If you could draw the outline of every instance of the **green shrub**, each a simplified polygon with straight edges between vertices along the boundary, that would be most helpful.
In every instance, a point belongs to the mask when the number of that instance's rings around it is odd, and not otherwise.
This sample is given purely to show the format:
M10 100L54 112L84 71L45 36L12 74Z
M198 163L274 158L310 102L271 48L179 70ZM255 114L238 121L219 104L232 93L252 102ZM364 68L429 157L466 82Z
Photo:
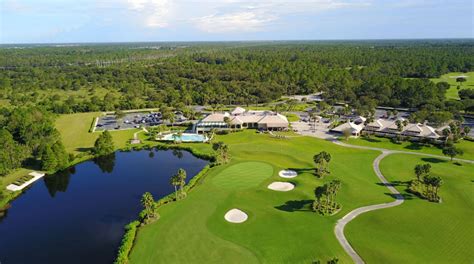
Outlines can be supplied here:
M125 233L122 239L121 244L118 250L117 256L114 262L116 264L124 264L128 263L128 257L131 250L133 246L133 243L135 239L137 231L137 227L140 225L140 221L134 221L125 226Z

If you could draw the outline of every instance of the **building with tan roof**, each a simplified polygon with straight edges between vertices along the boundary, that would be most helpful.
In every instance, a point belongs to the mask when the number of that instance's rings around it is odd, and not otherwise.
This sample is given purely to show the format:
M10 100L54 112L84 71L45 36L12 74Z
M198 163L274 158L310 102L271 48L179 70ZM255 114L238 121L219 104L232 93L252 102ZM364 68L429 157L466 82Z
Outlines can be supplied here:
M434 128L425 124L417 123L408 123L405 125L402 124L401 131L397 124L397 120L400 120L402 122L406 120L402 119L392 120L382 119L378 119L371 122L364 127L363 131L370 134L374 134L379 136L390 137L394 137L400 135L408 137L412 139L421 139L423 138L436 140L440 138L440 135L436 133Z
M237 107L229 113L216 113L210 114L198 122L195 126L196 133L200 133L207 132L213 129L223 130L228 129L234 129L253 128L263 130L286 130L289 126L289 122L285 116L271 111L254 111L250 110L248 111L241 107Z

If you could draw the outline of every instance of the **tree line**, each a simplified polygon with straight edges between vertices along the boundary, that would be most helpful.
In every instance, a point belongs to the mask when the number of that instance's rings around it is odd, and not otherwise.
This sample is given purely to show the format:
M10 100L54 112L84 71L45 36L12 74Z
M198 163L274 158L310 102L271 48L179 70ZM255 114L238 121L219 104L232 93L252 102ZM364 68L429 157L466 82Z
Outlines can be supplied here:
M19 107L12 111L4 109L0 112L0 152L0 176L24 165L39 167L43 170L48 171L54 171L66 168L71 160L70 156L66 151L61 141L60 134L54 126L54 115L43 108L39 107Z
M61 48L45 47L22 49L0 49L0 55L7 67L0 70L0 90L4 99L14 106L28 104L41 105L55 113L65 113L155 107L161 104L169 105L252 104L269 102L285 95L324 92L323 97L330 103L345 101L357 107L378 105L424 109L428 112L441 111L455 112L470 109L471 105L458 104L445 101L445 93L449 86L446 82L435 84L427 79L452 71L474 71L474 47L470 41L393 41L362 42L291 42L250 44L191 44L184 48L169 46L165 49L134 49L126 45L65 47ZM138 59L128 62L101 67L86 63L95 59L110 60L153 57L160 54L173 55L152 59ZM47 65L61 65L61 67L44 67ZM82 93L74 95L74 91Z

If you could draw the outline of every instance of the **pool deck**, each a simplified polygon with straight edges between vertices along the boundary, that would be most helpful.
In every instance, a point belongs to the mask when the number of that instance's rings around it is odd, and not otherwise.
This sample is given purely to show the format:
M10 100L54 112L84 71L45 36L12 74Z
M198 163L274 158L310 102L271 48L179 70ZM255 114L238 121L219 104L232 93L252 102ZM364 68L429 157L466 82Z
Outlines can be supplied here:
M44 176L46 174L38 172L34 171L35 172L31 172L28 174L34 177L21 185L20 186L13 184L8 185L6 188L7 190L14 191L20 191L36 181Z
M202 135L194 133L183 133L181 139L178 141L185 143L189 143L196 142L203 143L208 141L210 139ZM171 142L169 141L174 141L174 138L172 138L172 135L176 133L170 133L168 134L162 133L163 138L156 138L157 141L166 141ZM193 139L187 139L188 136L194 137L197 136L202 137L202 141L201 139L191 138Z

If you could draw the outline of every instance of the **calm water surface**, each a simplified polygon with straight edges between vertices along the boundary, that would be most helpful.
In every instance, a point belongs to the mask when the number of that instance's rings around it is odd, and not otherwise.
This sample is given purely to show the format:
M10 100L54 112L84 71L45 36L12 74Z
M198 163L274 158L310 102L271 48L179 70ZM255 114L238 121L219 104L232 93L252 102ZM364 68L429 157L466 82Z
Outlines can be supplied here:
M82 163L65 171L43 178L31 186L27 191L14 201L4 217L0 219L0 264L31 263L112 263L122 236L124 225L136 218L141 209L140 202L141 195L147 191L151 192L156 200L172 192L173 188L169 183L169 178L180 168L184 168L188 175L188 180L198 173L207 163L186 152L176 151L152 151L145 150L133 152L118 152L110 157Z

